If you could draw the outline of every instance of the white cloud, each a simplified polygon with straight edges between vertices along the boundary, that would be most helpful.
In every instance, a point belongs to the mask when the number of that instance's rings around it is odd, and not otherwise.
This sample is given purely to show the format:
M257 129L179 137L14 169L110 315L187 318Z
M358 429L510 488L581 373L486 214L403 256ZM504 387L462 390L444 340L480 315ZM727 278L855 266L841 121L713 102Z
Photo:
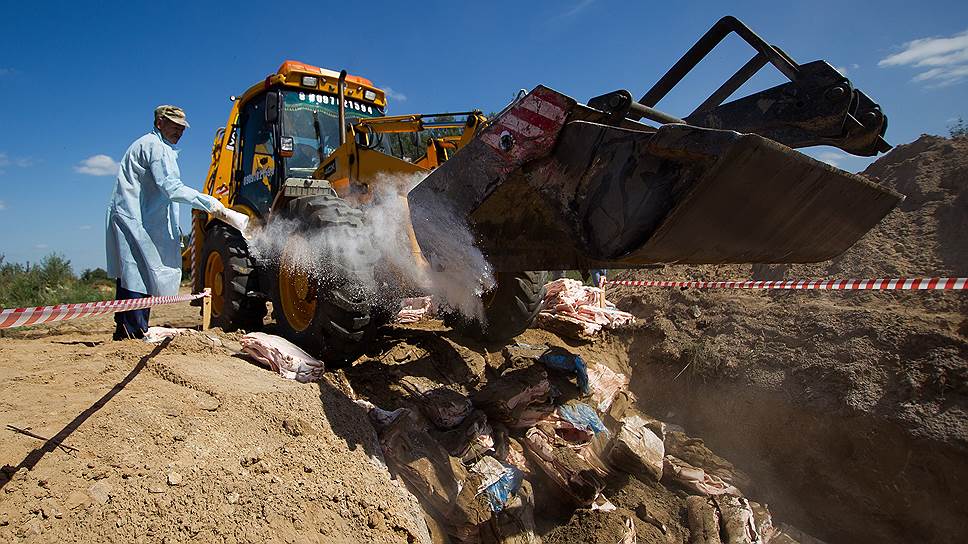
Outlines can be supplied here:
M841 167L841 161L849 157L843 153L834 151L822 151L815 154L814 157L818 160L825 162L835 167Z
M843 75L846 76L850 70L851 71L858 69L860 65L856 64L845 65L841 66L835 66L835 69Z
M79 230L86 231L86 230L90 230L93 228L92 225L81 225L79 228Z
M46 244L37 244L33 247L36 249L42 250L44 249L48 249L50 245Z
M596 0L581 0L570 8L557 15L556 18L566 18L571 17L576 15L592 4Z
M107 155L100 154L95 155L83 160L73 169L80 173L95 176L110 176L118 174L119 163Z
M900 52L888 56L878 62L878 66L884 67L897 66L908 66L916 68L930 68L914 76L913 81L925 83L932 87L941 87L959 82L968 77L968 30L948 37L934 37L917 39L903 44Z
M5 201L1 200L0 201L0 211L7 209L7 205Z
M396 91L389 87L384 87L384 91L387 98L393 100L400 102L403 102L407 100L407 96L404 94Z
M31 166L34 162L30 157L18 157L20 158L11 157L5 152L0 152L0 174L5 173L5 167L12 166L23 168Z
M12 68L8 68L0 67L0 77L15 75L16 71Z
M948 68L934 68L917 75L912 80L919 82L929 82L938 87L947 86L958 82L968 76L968 65L962 65Z

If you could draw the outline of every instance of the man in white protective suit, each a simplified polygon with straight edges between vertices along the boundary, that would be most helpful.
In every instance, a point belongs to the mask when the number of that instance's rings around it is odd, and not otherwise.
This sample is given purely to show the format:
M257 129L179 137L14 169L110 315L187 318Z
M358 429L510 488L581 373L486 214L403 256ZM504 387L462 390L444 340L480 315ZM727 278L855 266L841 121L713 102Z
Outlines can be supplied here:
M248 217L228 209L217 199L184 185L181 179L177 161L178 150L174 147L189 124L182 108L164 104L154 110L154 130L134 141L121 159L117 180L107 212L106 237L107 271L110 277L116 278L117 298L124 299L176 295L181 281L181 253L178 204L183 203L210 213L232 224L245 224ZM115 339L142 338L148 327L149 309L115 313Z

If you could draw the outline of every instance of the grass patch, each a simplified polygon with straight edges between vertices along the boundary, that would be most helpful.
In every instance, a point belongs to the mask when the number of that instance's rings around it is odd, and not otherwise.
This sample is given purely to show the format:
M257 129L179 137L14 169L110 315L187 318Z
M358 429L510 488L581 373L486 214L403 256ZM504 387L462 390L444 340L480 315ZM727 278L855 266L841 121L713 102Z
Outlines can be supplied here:
M42 259L40 263L33 266L17 263L8 263L0 254L0 308L43 306L65 303L74 303L89 302L113 299L114 280L108 278L106 272L102 269L85 270L79 277L74 274L70 265L70 261L59 255L51 254Z

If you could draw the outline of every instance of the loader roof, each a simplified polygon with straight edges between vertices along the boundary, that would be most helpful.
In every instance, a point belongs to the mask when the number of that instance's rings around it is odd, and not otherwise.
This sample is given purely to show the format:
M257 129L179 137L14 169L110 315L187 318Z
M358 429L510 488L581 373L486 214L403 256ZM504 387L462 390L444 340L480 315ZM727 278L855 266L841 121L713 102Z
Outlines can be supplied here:
M241 96L241 101L245 102L259 92L275 85L303 89L309 92L313 90L336 94L339 72L293 60L285 60L275 73L269 75L263 81L252 86ZM374 86L369 79L359 76L347 74L345 91L347 98L365 101L381 108L386 107L386 99L384 91Z

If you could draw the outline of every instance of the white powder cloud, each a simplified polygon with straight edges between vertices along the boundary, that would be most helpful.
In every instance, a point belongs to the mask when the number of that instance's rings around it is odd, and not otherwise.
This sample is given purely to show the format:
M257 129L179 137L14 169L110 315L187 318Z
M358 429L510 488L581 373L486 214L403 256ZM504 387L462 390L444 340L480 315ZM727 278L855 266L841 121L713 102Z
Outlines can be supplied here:
M948 37L933 37L917 39L903 44L900 51L879 61L878 66L883 67L903 66L926 69L914 76L913 81L926 84L930 87L942 87L960 82L968 76L968 30Z
M83 160L73 168L75 171L83 174L95 176L110 176L118 174L119 163L107 155L99 154Z

